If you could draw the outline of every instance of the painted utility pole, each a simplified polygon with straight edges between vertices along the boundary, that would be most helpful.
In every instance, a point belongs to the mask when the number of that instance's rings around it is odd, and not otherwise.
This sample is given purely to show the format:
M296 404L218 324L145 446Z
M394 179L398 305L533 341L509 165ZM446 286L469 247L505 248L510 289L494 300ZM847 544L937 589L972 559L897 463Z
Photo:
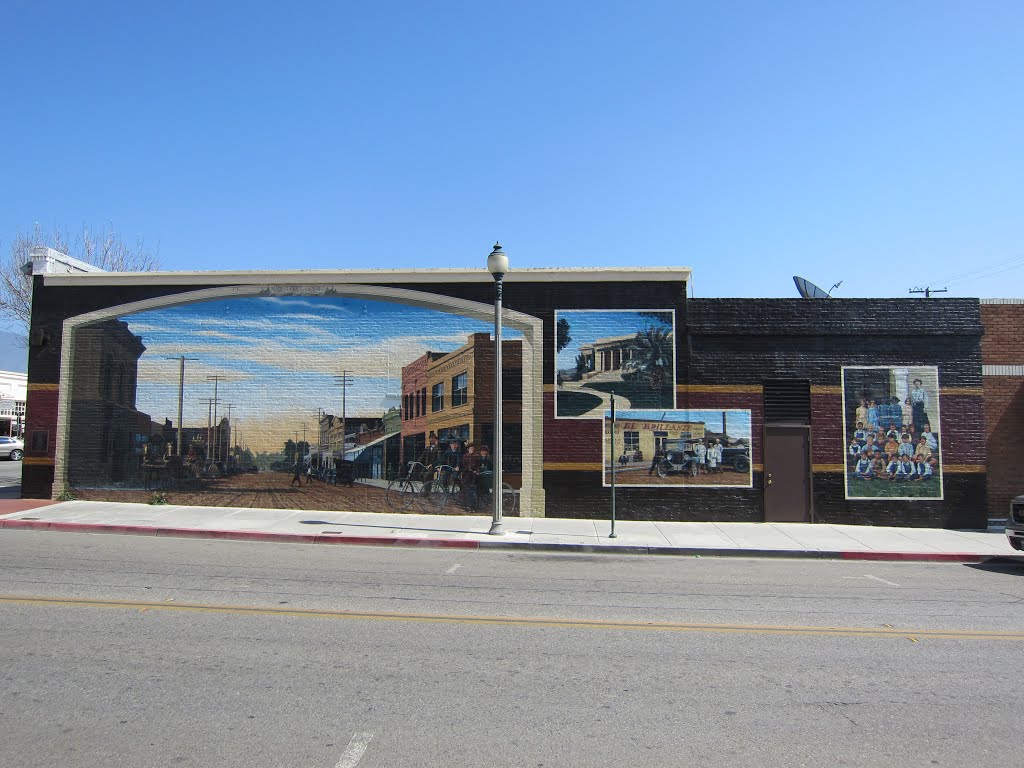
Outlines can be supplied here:
M214 381L215 387L213 401L213 411L212 418L213 422L216 426L216 432L217 438L216 445L214 449L214 461L219 460L220 432L219 425L217 425L217 417L218 389L219 381L226 377L218 375L205 377L209 380Z
M176 442L175 453L179 458L182 454L182 432L183 426L182 422L183 418L183 398L184 380L185 364L186 360L192 361L196 361L198 358L188 358L184 355L177 357L169 357L165 359L179 360L179 392L177 418Z
M342 404L342 433L341 458L343 461L345 457L346 435L347 431L346 420L346 403L347 389L354 384L354 379L347 370L342 370L340 374L334 377L336 383L341 386L343 395Z

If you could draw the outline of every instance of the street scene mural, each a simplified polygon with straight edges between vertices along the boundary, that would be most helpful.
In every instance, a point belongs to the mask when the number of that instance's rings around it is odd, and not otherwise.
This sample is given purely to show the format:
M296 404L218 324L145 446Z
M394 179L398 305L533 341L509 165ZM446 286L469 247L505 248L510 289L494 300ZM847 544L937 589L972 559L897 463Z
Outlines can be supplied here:
M601 419L610 402L610 394L614 391L618 405L627 408L673 408L675 404L675 365L674 310L560 310L555 313L556 374L555 413L557 418Z
M467 513L490 509L494 405L494 343L489 323L429 309L369 300L314 295L232 298L159 309L83 326L75 331L67 453L69 490L77 498L266 508ZM503 343L503 477L510 485L505 511L515 503L521 470L522 340L518 333L507 329Z
M609 487L614 466L616 486L731 487L752 487L751 414L749 410L617 410L613 425L610 411L606 411L604 419L604 461L603 484Z
M845 450L846 499L939 499L943 497L939 424L939 393L938 370L934 367L844 367L842 371Z

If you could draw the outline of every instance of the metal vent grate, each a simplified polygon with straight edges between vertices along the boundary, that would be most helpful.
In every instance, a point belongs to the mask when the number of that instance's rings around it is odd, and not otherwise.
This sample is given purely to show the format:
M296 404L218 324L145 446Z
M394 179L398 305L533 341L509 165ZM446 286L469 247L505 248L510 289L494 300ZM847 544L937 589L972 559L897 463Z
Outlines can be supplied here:
M811 410L810 387L810 380L791 379L768 380L764 384L764 411L766 423L795 423L806 424L810 423Z

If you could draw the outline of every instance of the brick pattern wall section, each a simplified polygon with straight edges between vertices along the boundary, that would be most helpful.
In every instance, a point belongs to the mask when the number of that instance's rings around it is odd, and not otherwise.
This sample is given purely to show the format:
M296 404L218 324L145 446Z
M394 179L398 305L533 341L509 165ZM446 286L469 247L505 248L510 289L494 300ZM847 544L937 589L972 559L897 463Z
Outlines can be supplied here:
M897 501L846 500L842 472L828 471L844 461L845 447L842 430L841 368L845 366L937 366L942 393L941 408L943 449L948 460L978 469L985 461L981 391L981 320L978 300L961 299L915 300L694 299L687 303L686 343L688 352L688 383L691 387L729 382L735 385L758 384L773 378L807 379L812 386L811 421L812 463L819 467L813 478L813 513L815 521L840 523L984 528L986 524L985 475L979 471L944 474L944 500ZM864 335L864 318L872 318L872 327L898 329L896 333ZM760 488L760 477L755 475L755 488ZM712 502L715 516L722 510Z
M985 434L988 446L988 511L991 518L1006 518L1011 498L1024 493L1024 480L1020 460L1024 453L1024 376L988 375L983 377ZM981 315L985 331L982 343L983 362L985 366L1024 366L1024 299L1011 300L982 300Z

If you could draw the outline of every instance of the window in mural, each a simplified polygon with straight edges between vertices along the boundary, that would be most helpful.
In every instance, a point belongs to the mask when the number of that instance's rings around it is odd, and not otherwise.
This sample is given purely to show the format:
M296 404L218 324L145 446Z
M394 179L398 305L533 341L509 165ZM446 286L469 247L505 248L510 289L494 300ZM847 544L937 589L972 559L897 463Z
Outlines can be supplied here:
M464 405L468 402L468 373L464 372L452 378L452 406L456 407Z
M610 393L615 392L617 405L634 409L675 407L675 343L673 310L556 310L556 372L555 411L558 418L601 418L610 404Z
M493 341L489 323L413 306L330 296L285 296L233 298L159 309L79 327L75 333L67 453L67 479L79 498L148 501L158 491L177 504L332 510L388 511L387 485L430 451L431 436L457 439L456 451L460 457L484 444L493 423ZM509 329L503 342L504 367L522 372L521 335ZM472 494L452 492L449 499L430 499L431 510L465 514ZM465 466L458 462L460 492L486 471L476 450ZM505 411L507 426L518 431L519 408ZM519 476L508 471L505 480L518 487ZM446 381L452 388L449 402L445 397ZM303 484L292 483L298 469ZM431 478L416 476L419 485Z
M616 485L629 486L719 487L752 487L752 452L751 415L749 410L617 410L614 426L614 454L611 441L613 431L609 410L604 415L604 485L610 485L613 464L616 472Z
M846 499L939 499L943 497L939 424L940 420L938 370L934 367L897 366L873 367L846 367L842 369L844 422Z

